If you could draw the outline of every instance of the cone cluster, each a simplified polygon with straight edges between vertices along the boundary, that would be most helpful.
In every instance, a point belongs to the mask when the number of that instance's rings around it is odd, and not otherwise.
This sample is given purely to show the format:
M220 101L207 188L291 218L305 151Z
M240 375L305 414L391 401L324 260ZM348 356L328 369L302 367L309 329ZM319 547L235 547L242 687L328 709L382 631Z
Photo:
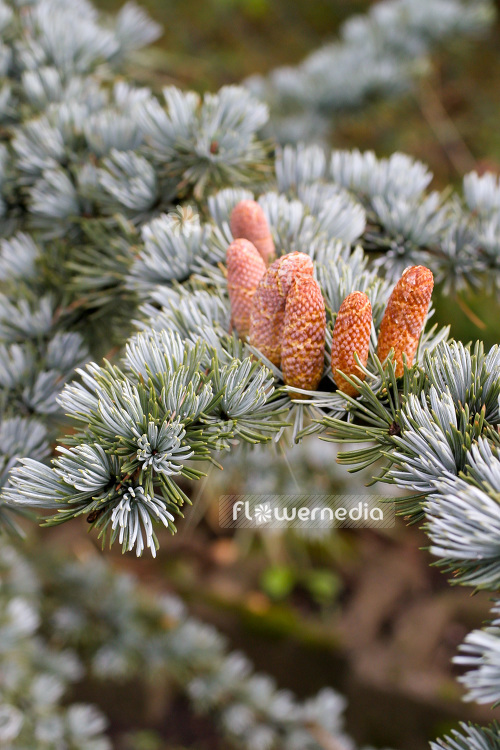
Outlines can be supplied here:
M251 345L257 349L275 366L281 367L285 384L305 390L316 390L323 374L326 324L325 303L319 286L313 275L313 262L306 253L292 252L272 261L275 250L268 223L260 205L254 201L245 200L237 204L231 215L230 223L234 239L227 251L227 270L232 324L240 336L248 338ZM403 375L405 358L408 366L412 366L429 307L434 283L432 272L424 266L415 266L405 270L391 293L380 327L377 352L382 363L393 349L396 377ZM363 382L368 359L372 320L371 302L365 293L355 290L345 298L336 317L332 338L331 365L333 378L338 390L350 396L356 396L359 390L345 378L355 376Z

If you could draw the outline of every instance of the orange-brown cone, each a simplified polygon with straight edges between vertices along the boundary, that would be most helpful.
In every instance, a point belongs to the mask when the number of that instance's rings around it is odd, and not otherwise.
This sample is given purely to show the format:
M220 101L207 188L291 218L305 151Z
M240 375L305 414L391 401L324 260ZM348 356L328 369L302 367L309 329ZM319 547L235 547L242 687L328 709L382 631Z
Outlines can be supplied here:
M267 265L275 256L275 249L274 244L268 223L262 208L256 201L250 200L243 200L236 205L231 214L230 221L230 226L232 234L234 238L245 238L253 243L261 255Z
M281 364L285 384L307 390L316 390L321 379L324 367L325 334L326 324L325 304L318 283L312 276L300 275L294 279L287 297L284 320L282 341ZM301 398L300 394L295 394L295 398Z
M260 281L266 271L266 266L261 256L252 243L244 239L236 239L231 243L226 254L228 289L231 306L231 322L240 337L246 337L249 333L252 299Z
M313 270L313 264L310 256L303 253L294 252L276 259L267 270L261 281L253 298L251 311L249 340L251 345L257 349L276 366L280 366L281 356L281 342L285 310L286 299L294 278L299 275L307 275L312 278Z
M428 311L434 283L433 274L429 269L423 266L415 266L406 269L394 288L389 299L381 324L379 333L377 354L380 360L384 361L392 347L394 351L395 372L398 377L404 373L403 354L405 354L408 366L412 365L420 337Z
M356 396L359 391L337 372L339 370L346 375L354 375L364 381L365 375L358 365L354 356L356 353L362 365L366 365L368 359L372 314L371 304L366 294L356 291L348 295L344 300L338 312L334 327L332 339L331 364L333 378L339 390L350 396Z

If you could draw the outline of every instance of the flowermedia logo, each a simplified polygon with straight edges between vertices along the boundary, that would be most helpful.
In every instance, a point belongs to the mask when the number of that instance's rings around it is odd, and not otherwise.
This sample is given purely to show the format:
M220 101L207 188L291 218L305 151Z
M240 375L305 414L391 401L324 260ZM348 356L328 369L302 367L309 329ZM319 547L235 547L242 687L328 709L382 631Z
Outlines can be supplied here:
M395 520L394 504L391 499L377 495L228 495L220 497L219 510L219 519L221 527L228 528L233 527L262 528L316 528L320 529L336 527L365 527L388 528L394 526Z
M260 504L255 507L254 515L256 523L260 525L268 523L272 520L272 507L267 503L265 504ZM233 519L237 514L238 510L233 507Z

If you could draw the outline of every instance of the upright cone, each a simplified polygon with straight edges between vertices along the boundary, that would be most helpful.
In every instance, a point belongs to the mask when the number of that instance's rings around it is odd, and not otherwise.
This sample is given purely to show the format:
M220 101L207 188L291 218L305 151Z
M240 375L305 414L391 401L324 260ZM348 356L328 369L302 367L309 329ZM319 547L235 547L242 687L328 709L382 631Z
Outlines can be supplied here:
M246 337L249 332L252 300L259 283L266 271L266 266L261 256L252 243L244 239L237 239L232 242L227 251L226 258L227 267L228 289L231 307L231 322L240 337Z
M380 327L377 354L380 360L384 361L392 347L394 351L395 372L398 377L404 373L403 354L405 354L408 366L412 365L420 337L428 311L434 283L433 274L429 269L423 266L415 266L406 269L394 288L389 299Z
M324 364L325 336L326 324L325 304L317 281L312 276L302 275L293 279L286 301L282 341L281 364L285 384L307 390L316 390L323 374ZM302 397L296 393L295 398Z
M372 315L371 304L366 294L356 291L348 295L343 302L338 312L334 327L332 339L331 364L333 378L339 390L350 396L357 396L358 390L339 374L338 370L349 376L354 375L363 380L365 375L358 365L354 356L356 353L361 363L364 367L368 360Z
M236 205L231 214L230 221L230 226L232 234L235 239L240 238L246 239L253 243L261 255L267 266L275 256L275 250L274 243L268 223L263 210L257 202L252 200L243 200Z
M300 275L313 276L313 264L310 256L303 253L295 252L282 256L273 262L264 275L253 297L251 310L249 339L250 343L275 365L279 367L281 360L281 345L286 299L294 278Z

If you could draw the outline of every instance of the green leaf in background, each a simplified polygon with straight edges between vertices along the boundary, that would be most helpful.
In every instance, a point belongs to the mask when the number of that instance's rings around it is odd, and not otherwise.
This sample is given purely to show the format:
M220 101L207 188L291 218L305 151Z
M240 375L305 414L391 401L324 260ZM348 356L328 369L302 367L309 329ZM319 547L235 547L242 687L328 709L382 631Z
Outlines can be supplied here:
M303 582L314 600L319 604L329 604L333 602L339 594L341 587L341 581L338 575L332 571L324 569L325 570L309 570L303 580Z
M291 592L296 582L295 574L291 567L287 566L271 566L264 571L261 580L261 586L265 593L269 595L272 599L278 600L286 598Z

